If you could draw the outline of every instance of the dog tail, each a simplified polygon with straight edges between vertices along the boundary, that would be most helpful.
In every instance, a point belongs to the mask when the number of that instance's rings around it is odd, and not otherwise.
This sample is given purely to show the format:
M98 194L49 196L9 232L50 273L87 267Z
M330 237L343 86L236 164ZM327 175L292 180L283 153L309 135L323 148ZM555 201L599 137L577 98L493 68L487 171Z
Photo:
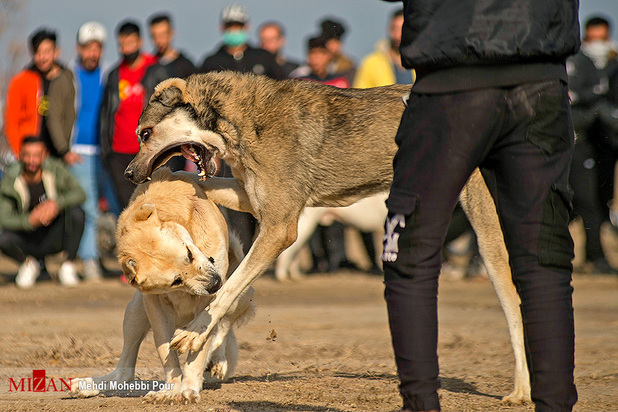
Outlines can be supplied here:
M237 268L244 257L243 246L241 241L236 233L230 230L229 233L228 260L229 258L228 272L226 278L229 278L236 268Z

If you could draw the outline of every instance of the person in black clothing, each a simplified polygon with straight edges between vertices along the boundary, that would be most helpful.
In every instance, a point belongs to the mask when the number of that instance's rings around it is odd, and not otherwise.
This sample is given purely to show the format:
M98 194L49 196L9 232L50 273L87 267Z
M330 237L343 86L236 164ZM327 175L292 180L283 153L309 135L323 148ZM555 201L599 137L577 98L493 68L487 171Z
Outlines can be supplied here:
M388 212L384 248L385 295L404 411L439 411L440 407L437 390L440 386L437 350L438 327L437 296L442 246L459 193L474 169L480 167L496 204L509 254L513 280L520 296L527 356L531 380L531 396L537 411L571 411L578 398L573 376L574 364L574 327L571 284L572 274L573 243L568 229L571 194L568 183L574 136L570 111L565 60L579 49L578 2L569 0L548 0L542 3L530 0L403 0L405 17L400 48L403 66L416 71L417 79L411 90L395 140L399 147L393 162L394 177L387 203Z
M158 14L150 17L149 22L150 38L152 43L155 47L155 55L158 59L158 64L166 70L167 74L167 78L175 77L180 78L185 78L197 71L194 65L182 52L173 47L172 41L174 34L174 30L171 18L168 14ZM186 165L186 160L181 156L177 156L170 159L166 164L172 171L184 170Z
M238 5L232 5L222 9L221 20L222 44L217 51L206 57L200 67L200 72L204 73L212 71L231 70L245 73L250 72L256 74L265 75L275 79L282 79L286 77L272 54L263 49L255 48L248 44L248 28L249 16L245 7Z
M206 57L198 70L203 73L227 70L268 76L274 79L282 79L286 77L277 63L274 56L269 52L262 49L251 47L248 43L248 28L249 16L246 8L240 5L230 5L222 10L220 18L223 43L215 53ZM244 252L247 253L252 244L257 224L257 220L250 214L223 208L224 212L227 216L229 224L238 235L243 245ZM231 169L223 162L219 167L218 176L232 177Z
M277 64L280 66L283 73L286 77L290 77L290 74L301 65L286 58L283 54L283 47L285 46L286 40L284 29L282 25L277 22L271 21L262 24L258 30L260 41L260 47L265 50L270 52L275 56Z
M157 63L156 57L141 51L142 40L138 23L131 20L125 20L119 23L116 32L120 59L108 74L100 109L99 124L101 147L101 160L112 178L117 196L122 208L127 206L135 188L135 184L124 178L124 171L139 149L139 144L135 133L141 113L158 83L167 78L165 69Z
M175 33L170 15L165 14L159 14L152 16L149 20L149 25L151 42L155 47L155 55L158 59L158 63L166 69L169 77L174 77L185 78L196 72L196 68L191 60L173 46L172 41Z
M575 55L568 58L566 67L569 78L569 91L574 128L578 137L575 144L570 174L570 183L574 193L573 204L573 217L582 216L586 237L585 249L587 261L591 263L593 273L617 273L607 261L602 248L600 233L602 223L608 218L607 204L610 197L602 195L602 186L608 186L607 181L613 181L614 157L613 151L602 138L603 134L596 119L599 105L607 96L609 79L605 69L615 56L610 40L610 28L608 20L598 17L593 17L586 22L581 50Z

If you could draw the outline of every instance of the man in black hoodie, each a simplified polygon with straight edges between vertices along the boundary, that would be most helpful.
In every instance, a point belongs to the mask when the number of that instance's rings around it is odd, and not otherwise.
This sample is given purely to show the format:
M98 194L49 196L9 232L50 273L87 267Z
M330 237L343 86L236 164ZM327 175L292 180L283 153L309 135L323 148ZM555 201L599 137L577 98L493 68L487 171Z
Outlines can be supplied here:
M394 160L394 178L387 204L389 210L384 254L385 290L390 325L405 411L436 411L440 409L437 391L439 387L437 351L437 295L441 248L458 194L474 168L480 167L496 203L509 253L514 282L521 297L527 355L531 378L532 396L537 411L570 411L578 398L573 380L574 358L574 335L571 280L573 245L568 229L571 193L568 187L568 175L573 143L573 129L569 105L565 59L579 48L578 0L404 0L405 19L400 50L404 67L416 70L417 80L411 91L396 138L399 149Z

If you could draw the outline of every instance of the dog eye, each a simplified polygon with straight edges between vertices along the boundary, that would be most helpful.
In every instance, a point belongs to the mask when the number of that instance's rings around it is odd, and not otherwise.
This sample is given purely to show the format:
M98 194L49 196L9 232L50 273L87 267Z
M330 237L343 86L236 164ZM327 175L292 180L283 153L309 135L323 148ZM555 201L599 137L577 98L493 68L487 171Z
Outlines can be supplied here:
M152 134L152 130L151 128L147 128L143 130L142 130L140 134L140 138L142 142L146 142L151 136Z
M193 257L192 253L188 247L186 247L187 251L187 258L190 264L191 263L193 262Z

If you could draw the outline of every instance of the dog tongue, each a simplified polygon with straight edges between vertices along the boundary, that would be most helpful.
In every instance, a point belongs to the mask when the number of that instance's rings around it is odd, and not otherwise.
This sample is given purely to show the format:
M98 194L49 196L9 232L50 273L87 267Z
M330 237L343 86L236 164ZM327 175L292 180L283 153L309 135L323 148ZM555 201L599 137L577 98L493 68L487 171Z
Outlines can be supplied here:
M182 145L181 148L181 152L182 154L186 159L195 163L199 162L200 159L198 155L191 149L191 145Z

